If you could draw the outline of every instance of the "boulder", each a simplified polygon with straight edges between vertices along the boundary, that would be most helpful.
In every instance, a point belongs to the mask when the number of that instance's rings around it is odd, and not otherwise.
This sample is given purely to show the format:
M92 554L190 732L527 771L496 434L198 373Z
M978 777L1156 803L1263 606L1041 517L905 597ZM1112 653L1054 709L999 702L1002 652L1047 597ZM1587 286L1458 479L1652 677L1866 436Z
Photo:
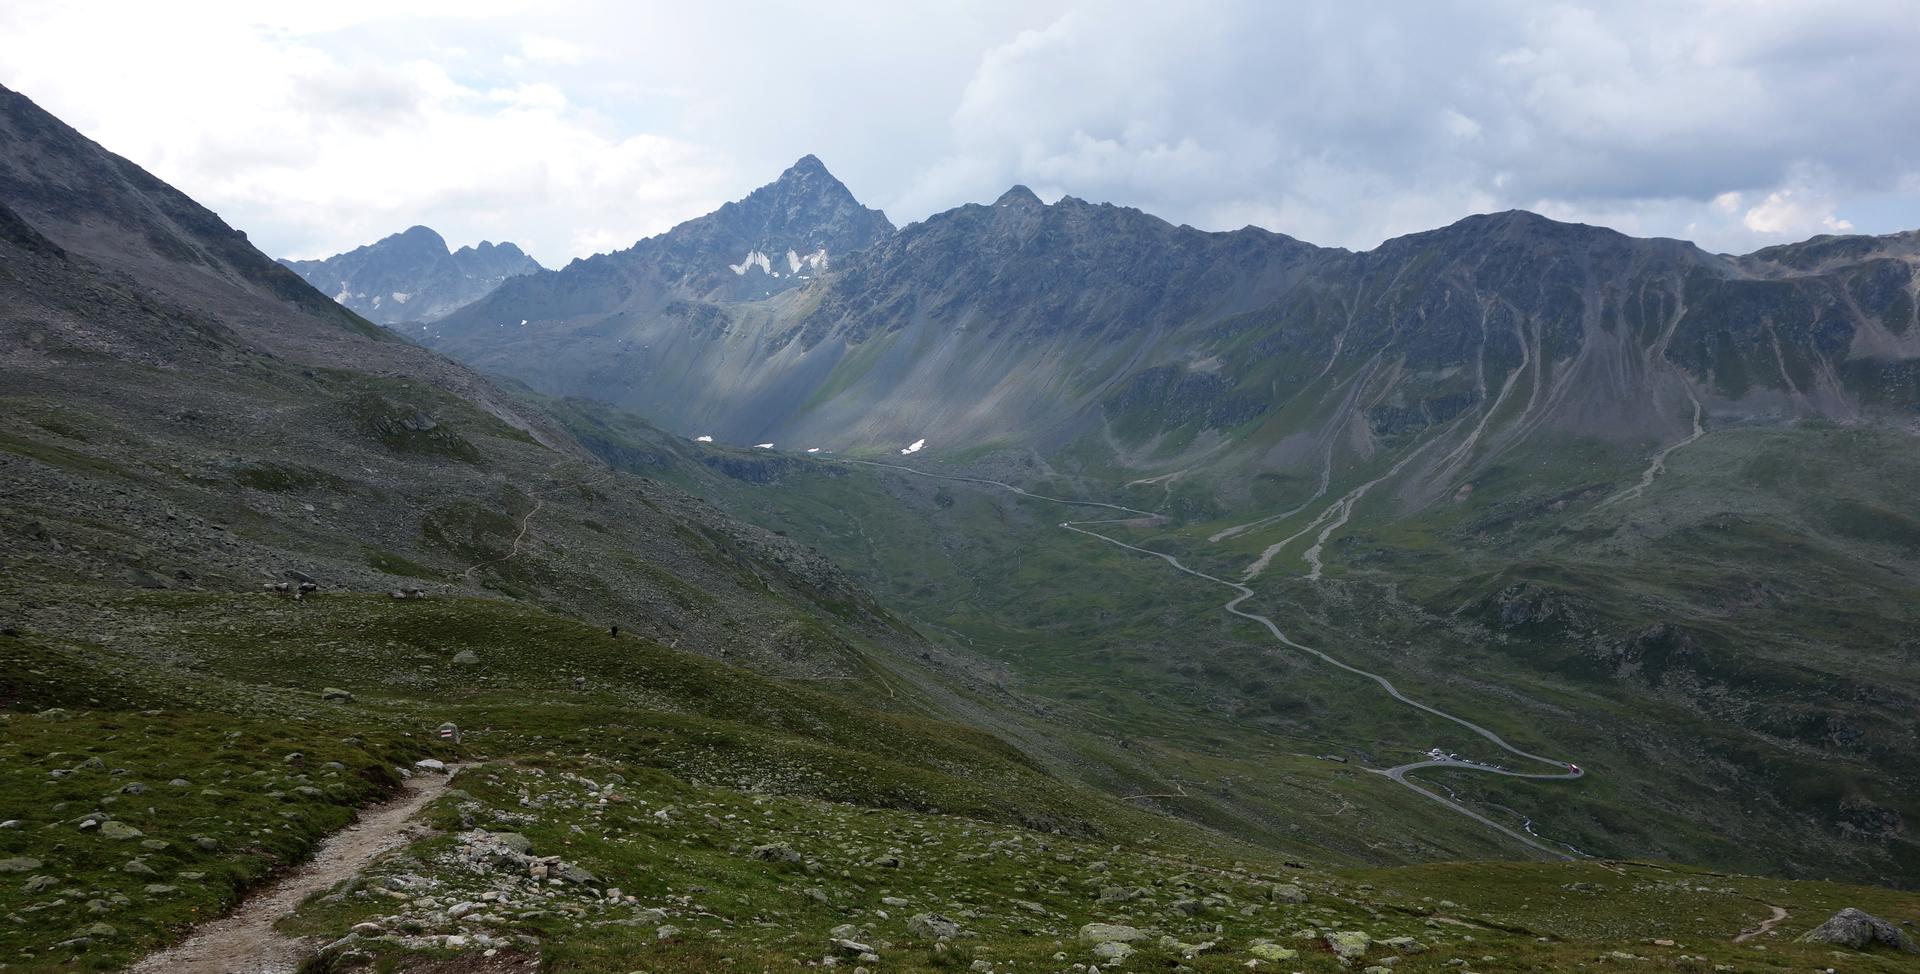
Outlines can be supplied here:
M1078 933L1079 939L1086 942L1101 943L1112 941L1127 943L1137 942L1145 938L1146 934L1137 928L1128 925L1100 923L1094 922L1082 926Z
M439 773L446 773L446 766L444 762L431 758L424 758L414 762L414 767L421 770Z
M348 690L336 687L323 688L322 695L323 700L337 702L349 703L355 700L354 694Z
M1295 884L1277 884L1269 888L1269 897L1272 901L1281 903L1296 904L1305 902L1308 898L1306 892L1299 886Z
M1410 936L1397 936L1378 941L1382 945L1404 954L1416 954L1423 953L1428 949L1426 945Z
M911 916L906 922L906 928L912 935L934 940L952 939L958 935L960 929L958 923L939 914L929 913L921 913Z
M1298 951L1271 943L1257 943L1249 947L1248 953L1256 959L1271 962L1289 961L1298 958Z
M601 881L592 873L583 867L573 864L560 863L551 869L549 874L567 883L584 886L589 885L596 885Z
M533 845L530 839L523 834L515 832L496 832L487 834L487 840L496 845L515 853L525 855L532 853Z
M1798 938L1802 942L1836 945L1858 950L1885 948L1907 953L1920 954L1920 946L1893 924L1858 909L1849 907L1840 911L1819 926Z
M41 860L28 857L14 857L0 860L0 873L16 873L29 872L38 868L43 864Z
M1134 953L1134 949L1126 943L1118 941L1106 941L1096 945L1092 950L1094 956L1104 961L1115 962L1123 960Z
M1340 931L1325 933L1324 940L1327 947L1338 957L1344 960L1351 960L1364 955L1373 943L1370 935L1361 931Z
M101 837L114 840L127 840L141 837L145 834L137 828L122 822L111 820L100 823L98 833Z
M802 861L800 854L789 846L781 843L773 843L754 847L749 855L753 859L772 862L798 863Z

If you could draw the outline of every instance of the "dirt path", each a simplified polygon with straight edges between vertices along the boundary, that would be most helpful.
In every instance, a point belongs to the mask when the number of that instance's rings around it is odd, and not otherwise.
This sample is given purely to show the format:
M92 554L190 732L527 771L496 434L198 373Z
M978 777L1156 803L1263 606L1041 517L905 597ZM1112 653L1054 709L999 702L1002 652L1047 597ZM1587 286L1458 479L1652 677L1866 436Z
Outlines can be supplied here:
M1789 911L1777 905L1768 905L1773 915L1755 927L1740 933L1733 938L1733 943L1743 943L1766 934L1789 917Z
M536 497L534 505L522 519L518 531L511 544L508 554L495 558L480 562L463 571L463 577L469 578L481 568L511 560L520 553L521 545L527 534L532 520L544 506L544 498Z
M183 943L142 959L127 970L129 974L291 974L313 949L307 942L276 932L273 924L289 914L306 898L356 874L378 855L402 845L425 833L424 827L408 820L447 788L454 769L446 775L424 773L407 780L400 795L381 805L363 810L357 822L325 839L313 859L243 902L231 914L198 927Z
M545 501L544 497L534 496L534 506L521 518L518 530L506 555L479 562L468 568L462 574L462 578L470 580L476 572L482 568L503 563L516 557L522 552L523 544L528 536L533 519L543 509ZM604 471L601 476L588 483L574 486L589 488L596 487L617 476L619 471L609 468ZM564 489L567 485L559 484L549 488L549 492Z

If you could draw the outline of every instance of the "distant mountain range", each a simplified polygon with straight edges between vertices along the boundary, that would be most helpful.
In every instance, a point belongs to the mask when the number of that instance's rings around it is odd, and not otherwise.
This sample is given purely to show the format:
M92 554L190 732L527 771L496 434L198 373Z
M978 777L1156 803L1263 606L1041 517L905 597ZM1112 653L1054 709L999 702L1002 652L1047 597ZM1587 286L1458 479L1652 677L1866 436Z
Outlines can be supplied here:
M451 251L442 236L426 226L415 226L368 245L320 260L279 260L339 303L369 319L384 324L433 321L488 294L510 278L540 271L540 265L511 242L487 242Z
M1685 241L1637 238L1518 211L1478 216L1358 253L1315 246L1255 227L1219 234L1171 224L1134 209L1065 198L1049 206L1020 186L988 205L965 205L896 231L809 156L745 199L625 250L514 279L423 334L429 345L552 394L587 396L631 409L683 434L841 449L892 448L926 437L929 447L1078 446L1128 469L1179 469L1202 457L1255 472L1278 463L1352 465L1411 440L1444 439L1419 465L1436 478L1536 434L1589 435L1624 443L1676 441L1701 423L1803 417L1913 419L1920 410L1920 340L1915 298L1920 233L1820 238L1739 257L1710 254Z

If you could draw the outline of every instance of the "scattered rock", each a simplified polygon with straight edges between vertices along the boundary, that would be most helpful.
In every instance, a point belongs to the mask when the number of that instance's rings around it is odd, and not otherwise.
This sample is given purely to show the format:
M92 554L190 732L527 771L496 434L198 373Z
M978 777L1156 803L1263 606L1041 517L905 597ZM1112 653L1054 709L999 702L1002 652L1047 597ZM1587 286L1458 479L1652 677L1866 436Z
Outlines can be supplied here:
M1111 962L1123 960L1134 953L1134 949L1126 943L1118 941L1108 941L1097 944L1092 951L1093 955L1099 959Z
M14 857L6 859L0 859L0 873L16 873L29 872L38 868L43 864L41 860L28 857Z
M323 688L321 696L323 700L337 702L353 702L356 696L350 691L342 688L332 687Z
M141 837L145 834L139 829L122 822L111 820L107 820L100 824L98 833L101 837L114 840L127 840Z

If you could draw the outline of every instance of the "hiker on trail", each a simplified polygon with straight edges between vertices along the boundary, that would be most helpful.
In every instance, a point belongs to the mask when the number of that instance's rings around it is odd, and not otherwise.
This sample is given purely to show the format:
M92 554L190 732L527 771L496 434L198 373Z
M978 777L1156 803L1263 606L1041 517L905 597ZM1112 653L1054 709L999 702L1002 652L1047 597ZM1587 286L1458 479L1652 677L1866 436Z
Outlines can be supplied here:
M619 626L616 624L609 627L609 637L618 638L619 634Z

